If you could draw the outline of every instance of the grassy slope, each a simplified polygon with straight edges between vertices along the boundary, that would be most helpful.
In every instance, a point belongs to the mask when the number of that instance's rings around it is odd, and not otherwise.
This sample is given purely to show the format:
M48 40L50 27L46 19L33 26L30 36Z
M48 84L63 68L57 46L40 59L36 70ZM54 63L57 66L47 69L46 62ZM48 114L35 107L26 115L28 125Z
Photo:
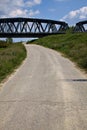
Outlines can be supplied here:
M6 79L6 76L12 72L13 72L13 71L17 66L21 64L21 62L25 59L26 55L26 51L24 46L23 45L19 43L15 44L10 44L7 46L4 45L4 47L2 47L2 43L1 41L0 56L0 83L5 77Z
M42 45L46 47L48 47L52 49L54 49L61 52L67 57L68 57L73 61L75 61L78 65L80 67L86 70L87 73L87 33L77 33L71 34L73 33L67 33L67 34L47 36L48 37L41 38L35 41L31 42L32 43Z

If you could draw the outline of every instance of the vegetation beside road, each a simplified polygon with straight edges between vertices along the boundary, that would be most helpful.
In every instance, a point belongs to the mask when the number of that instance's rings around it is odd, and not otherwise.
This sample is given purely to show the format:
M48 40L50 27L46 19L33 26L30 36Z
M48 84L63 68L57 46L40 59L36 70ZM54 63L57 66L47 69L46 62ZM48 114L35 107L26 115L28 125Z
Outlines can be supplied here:
M77 63L78 66L83 69L87 72L87 32L85 33L72 33L68 32L65 34L52 35L50 36L44 37L34 41L34 40L27 43L31 43L41 45L55 50L58 51L62 52L64 55L65 56L69 58L76 63Z
M8 43L7 41L0 41L0 82L5 78L6 78L7 75L13 72L14 69L18 67L25 58L26 56L26 50L23 44L19 43L14 43L16 44L12 43Z

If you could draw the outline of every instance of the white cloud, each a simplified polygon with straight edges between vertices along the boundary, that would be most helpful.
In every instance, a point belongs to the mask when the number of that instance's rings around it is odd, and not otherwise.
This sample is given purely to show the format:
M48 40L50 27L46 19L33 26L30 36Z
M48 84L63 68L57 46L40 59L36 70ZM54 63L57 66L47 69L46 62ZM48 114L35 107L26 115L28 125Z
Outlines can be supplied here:
M33 0L25 2L25 5L29 7L30 7L41 4L41 0L34 0L32 1Z
M66 21L70 23L74 22L75 20L77 22L78 21L87 19L87 6L83 7L77 10L71 11L60 20L65 21Z
M39 4L41 3L41 0L34 0L34 3Z
M42 0L0 0L0 17L32 17L30 16L38 15L40 12L38 9L33 11L32 8L34 6L41 4Z
M29 12L29 16L32 17L40 13L40 11L38 10L35 11L31 10Z
M32 11L34 10L29 10L29 11L25 9L25 10L18 9L13 11L9 14L9 17L28 17L26 16L32 17L40 13L40 11L38 10Z
M14 10L8 15L11 17L23 17L21 16L26 17L27 15L27 10L26 10L16 9L18 10Z
M83 7L77 10L69 12L65 17L64 15L64 19L68 19L66 18L71 19L77 18L80 19L87 18L87 6L85 7Z

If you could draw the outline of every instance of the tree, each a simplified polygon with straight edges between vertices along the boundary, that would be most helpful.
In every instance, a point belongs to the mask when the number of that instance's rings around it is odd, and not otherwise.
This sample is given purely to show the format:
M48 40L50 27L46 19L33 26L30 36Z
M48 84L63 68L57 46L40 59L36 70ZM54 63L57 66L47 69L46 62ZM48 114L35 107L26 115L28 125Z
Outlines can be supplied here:
M13 39L11 38L7 38L6 41L8 44L12 44L13 43Z

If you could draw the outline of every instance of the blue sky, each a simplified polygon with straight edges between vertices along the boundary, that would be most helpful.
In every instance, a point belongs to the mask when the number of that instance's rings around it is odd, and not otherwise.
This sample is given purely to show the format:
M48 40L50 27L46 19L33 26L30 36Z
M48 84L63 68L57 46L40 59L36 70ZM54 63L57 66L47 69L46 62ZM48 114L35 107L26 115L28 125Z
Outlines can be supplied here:
M50 19L55 20L69 22L67 23L71 26L76 24L75 23L83 20L87 20L87 0L0 0L0 18L5 17L26 17L37 18Z

